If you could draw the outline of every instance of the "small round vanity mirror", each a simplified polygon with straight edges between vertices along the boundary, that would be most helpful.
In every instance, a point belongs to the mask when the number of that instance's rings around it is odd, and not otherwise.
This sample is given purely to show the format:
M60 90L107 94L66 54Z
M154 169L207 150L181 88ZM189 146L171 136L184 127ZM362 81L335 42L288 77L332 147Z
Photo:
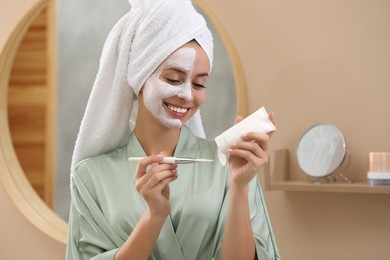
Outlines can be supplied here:
M346 141L341 131L335 126L331 124L319 124L311 127L304 133L298 143L296 154L297 156L298 163L302 171L310 177L319 178L329 175L337 171L343 162L347 154Z

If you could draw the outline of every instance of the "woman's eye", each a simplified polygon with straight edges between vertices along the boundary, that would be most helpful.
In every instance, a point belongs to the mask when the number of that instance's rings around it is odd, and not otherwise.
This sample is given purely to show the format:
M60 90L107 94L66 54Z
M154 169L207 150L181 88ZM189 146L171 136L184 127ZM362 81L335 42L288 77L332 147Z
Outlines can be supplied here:
M204 85L197 83L193 83L193 87L196 89L200 89L205 88L205 85Z
M181 83L180 80L175 79L167 78L167 81L172 84L177 85L175 84L180 84Z

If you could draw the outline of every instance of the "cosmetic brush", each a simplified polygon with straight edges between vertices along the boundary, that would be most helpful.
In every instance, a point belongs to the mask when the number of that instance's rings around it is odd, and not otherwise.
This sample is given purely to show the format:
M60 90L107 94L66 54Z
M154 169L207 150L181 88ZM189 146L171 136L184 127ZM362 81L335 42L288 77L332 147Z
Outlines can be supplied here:
M186 158L176 157L163 157L162 163L173 164L183 164L198 163L213 162L213 160L207 159ZM138 161L146 157L129 157L128 160L131 161Z

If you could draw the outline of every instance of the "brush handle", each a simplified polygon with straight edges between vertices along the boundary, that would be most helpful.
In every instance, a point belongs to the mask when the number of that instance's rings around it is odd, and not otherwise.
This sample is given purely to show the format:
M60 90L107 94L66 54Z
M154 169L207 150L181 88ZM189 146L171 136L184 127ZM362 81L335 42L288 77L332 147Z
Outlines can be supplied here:
M186 164L198 162L200 163L205 162L211 162L214 160L206 159L198 159L188 158L170 157L163 157L162 163L173 164ZM129 157L128 160L131 161L138 161L146 157Z

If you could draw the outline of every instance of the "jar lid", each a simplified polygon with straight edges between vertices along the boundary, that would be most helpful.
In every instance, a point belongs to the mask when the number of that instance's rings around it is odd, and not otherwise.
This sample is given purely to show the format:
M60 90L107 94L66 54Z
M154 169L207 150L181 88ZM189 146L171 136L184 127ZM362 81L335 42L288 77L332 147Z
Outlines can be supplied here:
M375 179L390 180L390 172L368 172L367 174L367 178L370 179Z

